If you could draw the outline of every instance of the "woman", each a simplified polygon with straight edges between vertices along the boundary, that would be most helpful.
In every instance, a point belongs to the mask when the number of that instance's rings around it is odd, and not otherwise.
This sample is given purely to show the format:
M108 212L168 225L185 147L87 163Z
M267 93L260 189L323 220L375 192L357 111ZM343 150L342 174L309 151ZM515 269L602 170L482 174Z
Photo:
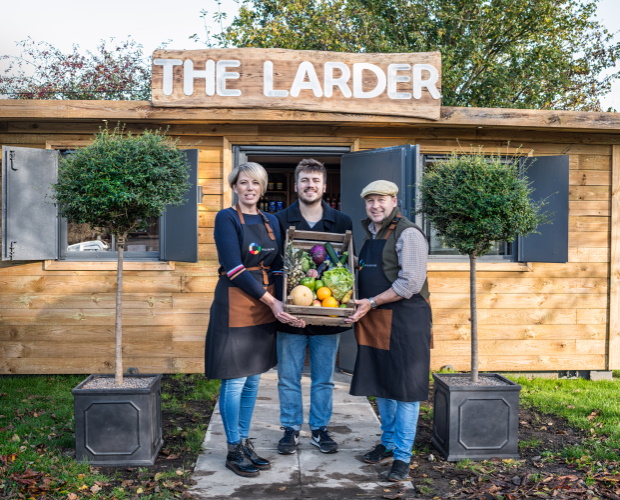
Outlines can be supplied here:
M258 390L260 375L276 365L276 320L303 328L304 322L284 312L284 304L276 298L274 272L281 269L281 236L276 217L258 211L257 204L267 186L267 173L260 164L249 162L236 167L228 177L229 184L238 198L237 206L219 211L216 217L214 234L220 265L220 274L212 306L206 342L205 375L212 379L222 379L219 404L228 444L226 467L242 477L257 477L259 470L270 469L270 462L256 454L248 437L250 425Z

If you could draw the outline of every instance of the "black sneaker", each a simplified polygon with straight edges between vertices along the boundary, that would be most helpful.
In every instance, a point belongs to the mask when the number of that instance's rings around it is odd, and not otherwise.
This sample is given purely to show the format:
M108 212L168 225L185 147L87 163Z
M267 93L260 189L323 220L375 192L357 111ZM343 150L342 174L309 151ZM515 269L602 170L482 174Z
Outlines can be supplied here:
M295 430L290 427L281 427L282 430L284 430L284 435L281 439L278 444L278 453L287 455L290 454L295 454L297 450L297 446L299 442L299 431Z
M363 455L363 461L372 464L379 463L389 458L393 457L393 451L386 448L383 444L379 444L371 451Z
M391 469L387 476L387 481L397 482L404 481L409 479L409 463L399 460L395 460L392 464Z
M338 451L338 446L336 442L331 438L325 426L319 429L312 430L312 436L311 443L319 448L322 453L334 453Z

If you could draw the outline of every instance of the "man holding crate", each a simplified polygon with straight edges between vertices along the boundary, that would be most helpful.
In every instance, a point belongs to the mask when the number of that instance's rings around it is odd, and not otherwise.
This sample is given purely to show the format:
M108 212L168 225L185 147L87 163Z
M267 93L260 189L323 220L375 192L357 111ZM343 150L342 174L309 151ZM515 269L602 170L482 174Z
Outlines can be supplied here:
M397 196L399 187L390 181L378 180L367 185L362 192L368 218L362 222L367 237L359 255L358 289L360 298L355 301L357 311L344 321L354 323L358 349L350 393L357 396L375 396L381 417L382 442L362 457L365 463L377 463L394 458L387 480L402 481L408 478L411 453L416 433L420 401L426 400L428 395L431 333L431 312L428 302L429 294L426 274L428 243L421 229L399 213Z
M281 324L277 337L278 375L278 388L280 404L280 420L284 435L278 444L278 453L283 454L296 454L301 427L304 422L301 380L307 348L310 356L310 371L311 383L310 406L308 423L312 433L311 443L318 447L322 453L334 453L338 451L338 445L331 437L327 429L331 418L334 382L333 378L340 333L348 329L341 327L307 325L304 329ZM322 198L326 190L327 173L323 163L313 159L304 159L296 166L294 188L299 199L286 209L275 214L284 233L292 226L299 230L315 231L344 234L348 230L352 230L352 222L350 217L329 206Z

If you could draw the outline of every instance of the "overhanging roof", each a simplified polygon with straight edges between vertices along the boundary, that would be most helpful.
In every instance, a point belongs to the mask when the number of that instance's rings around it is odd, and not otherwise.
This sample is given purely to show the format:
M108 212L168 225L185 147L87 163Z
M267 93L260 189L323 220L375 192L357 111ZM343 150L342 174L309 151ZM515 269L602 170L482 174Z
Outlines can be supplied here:
M494 108L441 107L441 119L437 121L414 118L389 116L259 109L165 108L152 106L150 101L42 100L0 100L0 121L54 121L61 120L84 121L98 121L102 120L136 122L185 123L273 123L292 122L314 124L372 126L388 126L473 127L480 127L584 131L595 132L620 133L620 113L611 113Z

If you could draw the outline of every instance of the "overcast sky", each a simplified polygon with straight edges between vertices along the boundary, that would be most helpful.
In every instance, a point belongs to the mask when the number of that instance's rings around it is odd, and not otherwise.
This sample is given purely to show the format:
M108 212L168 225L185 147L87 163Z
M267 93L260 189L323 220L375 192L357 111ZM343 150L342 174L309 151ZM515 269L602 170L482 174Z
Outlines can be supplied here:
M0 54L18 55L20 51L15 43L30 37L36 41L45 41L62 50L69 50L74 43L85 49L95 49L99 40L112 37L123 40L130 36L143 45L147 55L163 43L169 41L168 49L196 49L205 47L188 38L197 33L202 40L205 36L205 29L200 14L204 8L212 13L218 8L215 0L182 0L175 2L159 0L108 0L101 2L78 0L12 0L3 3L3 25L0 31ZM620 0L600 0L598 12L603 24L612 32L620 32ZM603 100L603 108L611 106L620 111L620 81L616 81L613 92ZM231 20L237 8L235 0L222 0L223 6ZM620 35L615 39L620 40Z

